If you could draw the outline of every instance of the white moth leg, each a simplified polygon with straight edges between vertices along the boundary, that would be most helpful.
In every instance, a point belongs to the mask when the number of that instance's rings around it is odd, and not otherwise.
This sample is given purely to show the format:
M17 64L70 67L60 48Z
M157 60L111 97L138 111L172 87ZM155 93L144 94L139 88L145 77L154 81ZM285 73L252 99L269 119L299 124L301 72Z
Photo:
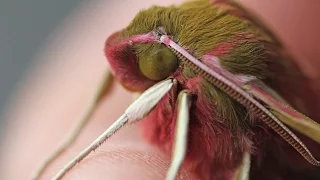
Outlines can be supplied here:
M113 78L112 74L108 71L107 71L104 76L101 83L100 83L96 93L95 93L94 97L89 105L86 109L86 111L82 119L78 122L74 128L54 152L54 153L49 156L43 163L35 173L32 179L36 180L40 178L51 163L57 159L61 154L65 152L65 150L69 148L75 141L83 129L87 124L95 109L97 105L105 94L107 93L111 86L111 85Z
M176 81L172 79L168 79L161 82L153 86L140 95L141 96L129 106L123 115L116 121L102 134L92 143L78 155L66 165L65 165L63 169L56 174L53 178L53 180L59 180L78 163L90 153L96 149L105 141L126 124L135 122L139 120L148 114L156 105L162 98L176 83Z
M183 91L179 93L178 100L178 114L176 126L174 143L174 147L172 155L172 160L167 175L166 180L174 180L177 175L186 155L187 145L188 126L189 124L189 111L191 103L191 98L190 94L186 91Z
M251 156L249 152L246 152L243 159L242 163L238 170L236 175L236 179L234 180L249 180L250 170L251 160Z

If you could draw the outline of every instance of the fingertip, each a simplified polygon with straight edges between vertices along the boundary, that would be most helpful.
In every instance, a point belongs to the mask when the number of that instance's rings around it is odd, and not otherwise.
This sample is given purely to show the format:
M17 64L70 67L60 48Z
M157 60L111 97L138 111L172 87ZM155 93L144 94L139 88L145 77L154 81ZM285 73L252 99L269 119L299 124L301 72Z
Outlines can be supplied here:
M129 145L130 146L115 147L97 152L93 154L82 162L71 171L67 174L66 179L69 180L101 179L120 180L124 179L137 180L147 180L151 179L156 180L161 180L165 179L166 173L169 167L170 159L161 153L152 148L140 146L133 147ZM181 173L178 175L178 179L189 180L194 180L191 174L184 170L181 170Z

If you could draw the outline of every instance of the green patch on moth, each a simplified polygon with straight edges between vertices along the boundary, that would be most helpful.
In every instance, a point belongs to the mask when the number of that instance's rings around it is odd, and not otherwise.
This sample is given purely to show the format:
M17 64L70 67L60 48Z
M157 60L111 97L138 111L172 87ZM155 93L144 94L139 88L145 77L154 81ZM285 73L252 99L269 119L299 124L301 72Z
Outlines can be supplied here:
M247 74L254 75L264 80L269 71L267 67L268 52L272 51L268 46L270 38L263 33L250 22L234 15L228 13L219 7L214 6L207 0L199 0L186 3L179 6L170 6L168 7L154 6L146 10L139 12L129 25L122 33L126 36L130 36L136 34L143 34L155 30L159 27L163 27L170 36L183 47L190 51L195 57L200 59L202 55L206 54L214 49L220 44L224 42L229 42L235 40L240 34L251 35L252 39L243 40L236 45L230 53L220 57L222 66L234 73L239 74ZM133 49L139 60L147 52L156 52L159 45L150 43L151 44L137 44L133 45Z
M242 74L251 75L255 76L260 79L265 79L271 75L269 67L270 59L271 61L273 55L265 49L265 45L261 42L257 42L257 41L249 39L240 43L229 53L220 57L221 62L222 66L231 72L235 74Z
M192 78L196 76L197 75L192 68L188 67L184 67L182 70L182 73L184 77L188 78Z
M214 104L216 107L216 116L222 119L224 121L220 122L229 128L229 129L233 130L241 128L241 129L245 129L249 126L248 122L249 116L247 111L245 107L241 105L222 91L220 89L214 88L212 86L208 81L204 80L201 85L202 91L207 99L213 99Z

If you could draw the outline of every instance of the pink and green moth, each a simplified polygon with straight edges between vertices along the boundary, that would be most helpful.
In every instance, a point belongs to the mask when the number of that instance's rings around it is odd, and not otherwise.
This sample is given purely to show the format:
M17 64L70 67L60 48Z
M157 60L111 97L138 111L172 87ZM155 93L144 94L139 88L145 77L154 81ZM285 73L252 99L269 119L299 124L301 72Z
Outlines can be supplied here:
M320 95L293 60L277 37L260 21L254 15L237 3L229 0L196 0L179 5L166 7L154 6L137 14L128 27L110 36L106 41L105 52L113 76L128 90L142 93L128 108L123 115L96 140L61 170L53 179L60 179L78 163L124 125L141 121L143 134L146 140L170 156L172 160L166 179L171 180L175 179L182 165L200 179L209 180L306 179L320 179L320 138L320 125L311 119L320 120ZM88 120L94 108L108 88L111 74L108 73L88 111L88 115L81 122L72 137L53 155L43 165L35 177L39 178L48 165L72 143Z

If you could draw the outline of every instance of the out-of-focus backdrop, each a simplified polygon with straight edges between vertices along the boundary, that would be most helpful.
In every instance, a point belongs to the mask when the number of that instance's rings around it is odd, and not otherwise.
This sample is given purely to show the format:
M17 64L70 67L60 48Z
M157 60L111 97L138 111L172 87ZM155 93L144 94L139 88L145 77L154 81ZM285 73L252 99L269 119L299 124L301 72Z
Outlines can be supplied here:
M184 1L182 0L140 0L136 1L126 0L97 0L93 1L81 0L64 1L60 0L53 1L43 0L24 0L24 3L17 0L0 1L1 28L1 44L5 36L5 41L11 42L10 46L5 42L1 46L6 46L5 54L1 53L1 59L7 59L1 63L1 73L10 76L9 72L3 73L4 68L7 72L10 66L2 68L2 64L12 63L17 65L12 68L20 72L12 72L14 79L7 80L8 84L0 86L11 87L5 91L6 95L0 97L7 100L6 108L2 103L0 139L0 180L30 179L32 174L40 165L46 157L54 151L59 143L82 116L100 79L107 68L107 64L103 51L105 40L110 34L125 27L140 10L155 4L160 5L166 5ZM100 113L108 117L96 116L84 131L77 144L67 151L65 157L59 158L57 166L51 166L43 179L49 179L64 164L78 153L110 125L122 113L124 109L132 100L132 95L116 84L113 93L108 99L107 104ZM121 139L121 133L116 134L118 139L124 142L124 137L127 132L128 142L136 142L138 136L132 127L130 132L125 130ZM6 28L2 29L3 23Z
M32 66L34 57L38 54L40 49L45 45L51 34L53 34L66 18L71 15L73 11L79 4L86 0L53 0L55 1L47 0L1 0L0 5L0 133L3 126L3 116L5 109L10 97L18 86L20 81L23 81L23 78L28 69Z

